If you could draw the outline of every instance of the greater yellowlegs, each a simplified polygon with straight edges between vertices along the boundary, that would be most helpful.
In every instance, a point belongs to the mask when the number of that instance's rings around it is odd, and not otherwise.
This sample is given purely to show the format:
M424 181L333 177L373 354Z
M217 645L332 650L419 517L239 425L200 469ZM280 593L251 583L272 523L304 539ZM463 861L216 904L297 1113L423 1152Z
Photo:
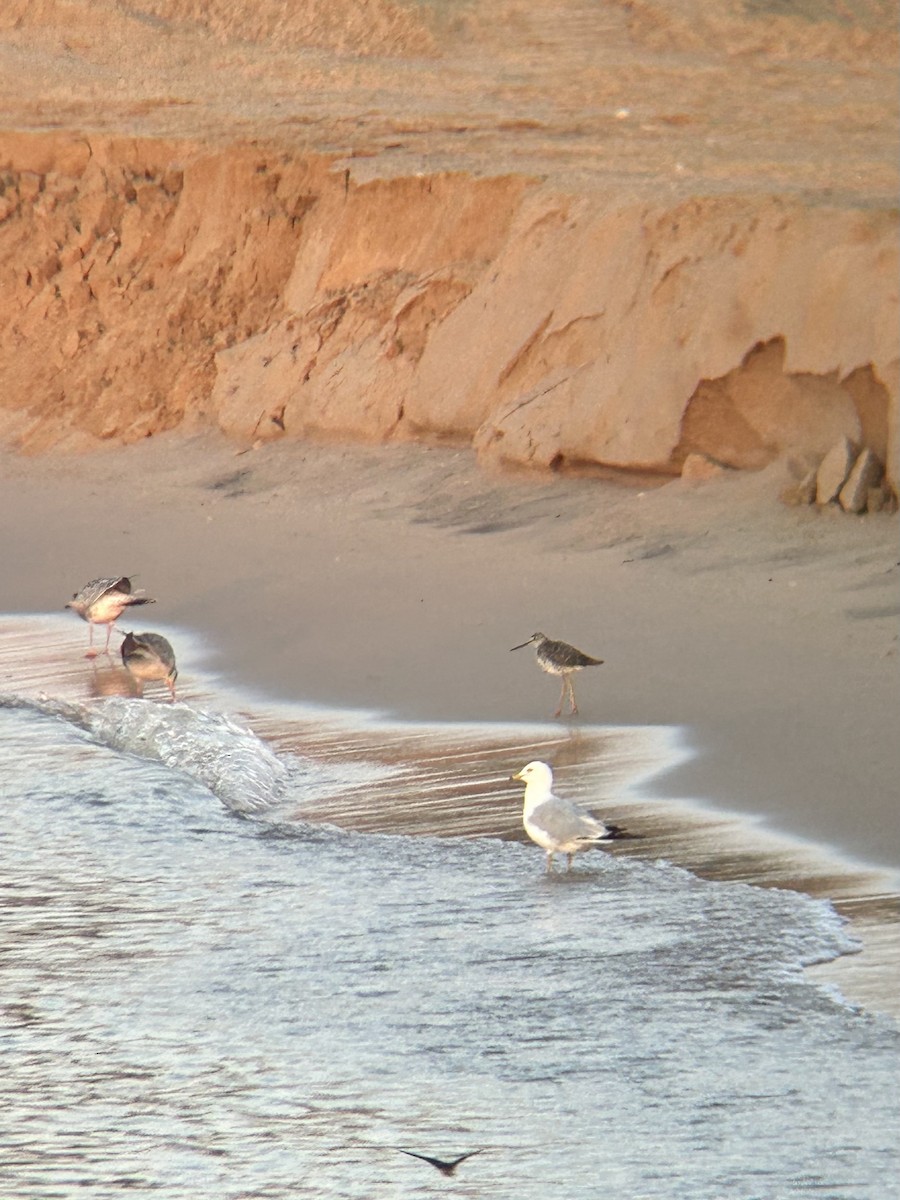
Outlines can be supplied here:
M482 1148L462 1154L451 1160L445 1160L395 1147L399 1152L430 1164L443 1174L447 1176L453 1176L458 1166L465 1160L483 1152Z
M558 709L553 714L557 718L560 714L567 694L569 696L572 715L578 712L571 675L587 666L602 665L603 661L590 656L565 642L551 639L542 633L536 632L525 642L513 647L511 651L535 644L537 663L545 672L563 677Z
M93 628L95 624L105 624L107 628L106 644L103 653L109 653L109 643L113 625L126 607L155 603L153 599L132 591L130 579L126 577L95 579L86 584L64 607L71 609L89 623L90 632L88 657L95 657L98 652L93 649Z
M626 836L620 827L605 823L570 801L554 794L552 790L553 776L551 768L544 762L533 760L510 778L525 782L523 825L529 837L547 852L547 872L552 870L554 853L566 853L569 870L575 853L589 849L600 843Z
M175 698L175 682L178 674L172 645L161 635L150 632L136 634L127 632L121 647L121 654L124 665L141 688L146 681L164 681L169 689L173 702Z

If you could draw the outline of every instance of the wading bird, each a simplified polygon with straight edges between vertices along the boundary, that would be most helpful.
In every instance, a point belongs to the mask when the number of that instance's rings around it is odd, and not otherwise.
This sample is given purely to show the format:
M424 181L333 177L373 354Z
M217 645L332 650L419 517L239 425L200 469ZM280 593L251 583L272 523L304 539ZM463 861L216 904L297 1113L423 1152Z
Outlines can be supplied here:
M94 579L81 588L65 606L71 609L89 623L89 650L86 657L95 657L98 652L93 649L93 625L107 625L106 643L103 652L108 654L110 637L114 623L126 607L155 603L154 599L132 591L129 577Z
M175 698L175 681L178 675L174 652L170 643L161 635L150 632L138 634L127 632L121 647L121 654L123 663L131 675L138 683L142 691L144 682L155 681L164 681L169 689L173 702Z
M605 823L567 799L555 795L552 790L553 776L551 768L544 762L533 760L510 778L525 782L523 825L529 837L547 852L547 872L552 871L554 853L561 852L567 855L568 869L571 869L574 854L591 848L602 842L628 836L620 827Z
M567 643L551 639L542 633L536 632L525 642L511 648L511 652L532 644L535 645L537 663L544 672L562 677L562 687L558 708L553 715L559 717L567 694L569 696L572 715L578 711L571 675L587 666L602 665L603 661L590 656Z

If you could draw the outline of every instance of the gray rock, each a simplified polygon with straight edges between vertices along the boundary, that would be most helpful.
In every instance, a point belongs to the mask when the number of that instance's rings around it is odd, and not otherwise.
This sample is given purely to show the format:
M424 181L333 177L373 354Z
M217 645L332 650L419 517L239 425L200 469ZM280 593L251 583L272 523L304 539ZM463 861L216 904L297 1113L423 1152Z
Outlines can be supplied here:
M883 473L883 468L875 453L868 448L864 448L857 457L846 481L839 493L839 503L846 512L859 513L864 512L868 501L869 489L875 487L880 483Z
M813 503L816 498L816 468L814 467L794 484L788 484L781 492L781 503L796 506Z
M870 488L868 494L867 511L871 513L883 512L892 513L897 512L897 498L891 486L884 479L879 486Z
M885 489L881 486L869 488L867 502L867 511L871 513L881 512L885 507L887 496Z
M697 483L726 475L726 469L723 465L711 457L701 453L689 453L684 461L681 472L681 478L688 482Z
M816 502L820 505L828 504L837 498L850 473L857 455L857 447L846 437L842 437L827 453L818 470L816 478Z
M803 477L797 485L797 491L800 503L809 505L815 502L817 493L817 469L813 468Z

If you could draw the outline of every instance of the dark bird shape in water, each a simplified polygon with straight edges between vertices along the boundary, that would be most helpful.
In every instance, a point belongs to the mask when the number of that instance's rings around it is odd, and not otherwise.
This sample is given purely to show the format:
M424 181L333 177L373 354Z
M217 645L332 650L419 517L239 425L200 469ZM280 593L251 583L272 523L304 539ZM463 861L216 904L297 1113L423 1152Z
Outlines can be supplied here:
M552 871L554 853L566 853L568 869L571 869L574 854L611 840L631 836L618 826L601 820L571 801L553 793L553 770L544 762L532 761L510 778L525 782L523 813L523 824L528 837L547 852L547 872Z
M474 1150L463 1154L452 1160L444 1160L395 1147L397 1151L406 1155L423 1161L431 1165L446 1176L453 1176L458 1166L465 1160L483 1152L483 1148Z
M103 652L108 654L111 632L116 621L126 607L155 603L154 599L145 596L139 592L133 592L130 579L126 577L94 579L81 588L65 606L71 609L89 623L90 632L88 657L95 657L98 652L93 649L93 628L95 624L107 626L106 644Z
M136 634L127 632L121 647L121 654L123 663L131 675L138 683L142 691L144 682L155 681L164 681L168 687L173 701L175 700L175 681L178 675L174 652L170 643L161 635L150 632Z
M525 642L511 648L511 652L529 645L535 645L537 663L545 673L561 676L563 681L558 707L554 714L555 718L560 716L566 696L569 696L572 715L578 712L571 675L587 666L602 665L603 660L592 657L565 642L551 639L542 633L536 632Z

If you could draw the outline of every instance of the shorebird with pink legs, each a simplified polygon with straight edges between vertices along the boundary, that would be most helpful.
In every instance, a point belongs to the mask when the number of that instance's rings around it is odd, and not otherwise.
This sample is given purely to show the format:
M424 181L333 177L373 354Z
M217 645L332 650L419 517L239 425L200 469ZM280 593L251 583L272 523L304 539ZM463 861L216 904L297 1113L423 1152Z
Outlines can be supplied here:
M115 621L127 607L156 603L154 599L144 596L142 592L132 590L131 582L128 577L100 578L91 581L81 588L65 606L72 610L90 624L89 647L86 657L93 658L99 653L93 646L93 625L107 625L106 642L102 653L109 653L110 638Z

